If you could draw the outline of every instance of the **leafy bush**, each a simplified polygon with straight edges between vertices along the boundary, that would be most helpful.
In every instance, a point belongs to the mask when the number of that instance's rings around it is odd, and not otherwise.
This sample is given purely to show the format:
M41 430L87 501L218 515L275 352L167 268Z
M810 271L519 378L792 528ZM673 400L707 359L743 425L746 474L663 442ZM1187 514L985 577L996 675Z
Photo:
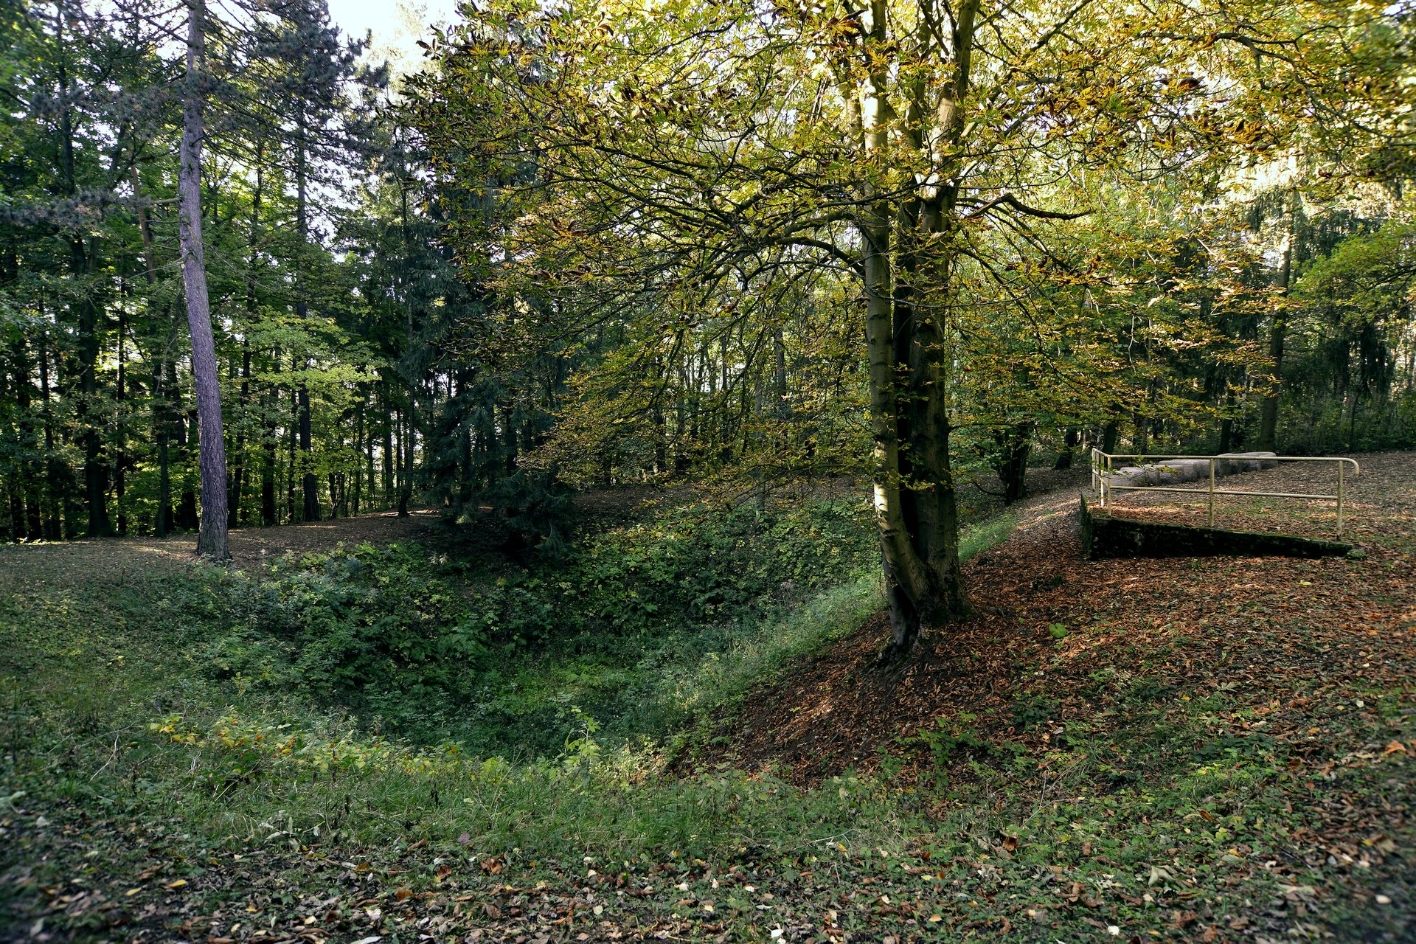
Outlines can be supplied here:
M614 738L658 737L686 719L690 705L699 710L741 688L750 669L810 646L848 624L851 629L878 603L873 584L862 584L860 575L874 564L875 545L864 503L830 501L776 508L699 505L665 511L647 522L605 533L565 550L558 564L541 558L532 569L488 570L485 563L436 557L414 546L361 547L283 560L253 579L236 575L222 582L231 625L198 650L208 673L231 681L239 690L298 691L320 703L344 705L381 726L426 743L456 736L481 753L553 754L584 712L613 727ZM798 626L783 615L806 601L819 598L823 604L805 608L817 626Z
M423 555L409 546L396 544L378 548L369 545L284 561L269 568L264 579L236 580L231 590L235 623L231 631L212 642L204 655L209 668L215 675L235 678L242 684L296 685L322 699L347 699L356 694L393 688L414 696L420 688L442 691L455 691L467 669L486 649L486 635L457 589L437 574Z

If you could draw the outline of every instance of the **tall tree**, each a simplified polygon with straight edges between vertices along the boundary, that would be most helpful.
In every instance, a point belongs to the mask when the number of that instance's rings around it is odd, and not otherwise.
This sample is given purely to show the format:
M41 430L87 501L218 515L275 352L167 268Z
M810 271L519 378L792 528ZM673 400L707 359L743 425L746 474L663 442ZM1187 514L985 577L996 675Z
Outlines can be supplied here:
M179 195L180 201L180 249L199 422L199 464L201 475L201 515L197 547L198 553L218 562L229 559L227 473L218 364L211 319L202 231L201 162L207 89L203 70L205 50L205 6L202 0L188 0L185 84L183 90L183 128L180 149Z
M508 210L485 238L472 218L456 236L488 247L505 298L557 294L596 325L630 298L721 284L744 267L836 273L857 279L864 334L875 507L893 630L891 654L907 652L922 627L948 624L970 610L958 560L958 519L950 445L960 379L954 365L970 319L960 288L961 268L972 262L991 273L980 233L1005 230L1046 251L1049 229L1084 212L1086 174L1118 166L1141 178L1172 172L1185 161L1213 156L1215 140L1190 118L1214 94L1188 75L1197 41L1162 45L1153 29L1124 13L1084 2L1064 9L1038 3L981 11L980 1L874 0L866 4L764 9L748 4L586 5L537 12L517 3L493 4L448 46L439 71L424 79L419 120L447 177L463 187L501 181ZM537 167L532 185L509 189L519 165ZM672 352L682 335L669 329L666 343Z

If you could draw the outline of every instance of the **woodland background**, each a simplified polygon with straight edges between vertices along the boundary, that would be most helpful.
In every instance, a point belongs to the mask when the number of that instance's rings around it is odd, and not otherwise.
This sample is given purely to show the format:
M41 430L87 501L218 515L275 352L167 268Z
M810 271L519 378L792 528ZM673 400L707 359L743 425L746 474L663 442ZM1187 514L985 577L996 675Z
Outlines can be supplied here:
M664 145L654 129L715 114L725 126L800 104L774 88L753 104L729 95L738 74L695 104L613 83L533 114L548 79L503 52L559 42L593 20L508 5L432 45L429 72L393 77L332 27L320 2L211 7L207 60L194 80L182 71L180 25L188 10L134 0L111 4L6 2L0 19L0 453L0 536L12 541L189 531L198 525L197 417L178 263L177 156L183 100L201 95L209 124L202 174L205 249L220 370L230 524L253 528L432 503L456 518L487 504L504 511L533 547L558 548L574 488L697 481L740 492L801 476L868 474L871 437L854 265L821 239L745 241L712 259L714 234L756 224L765 193L786 216L828 203L842 168L822 160L772 191L757 180L721 181L721 213L710 224L639 209L660 244L626 239L614 214L570 205ZM1152 10L1149 46L1133 24L1082 20L1049 91L1030 73L1017 78L1043 136L1005 153L1036 185L980 187L951 285L952 452L960 474L1016 500L1030 465L1064 463L1096 444L1118 452L1272 449L1295 455L1416 445L1416 236L1406 182L1411 169L1411 16L1402 8L1251 5L1231 12L1233 37L1185 6ZM623 133L619 170L606 149L562 179L546 153ZM574 75L626 67L586 38ZM1124 27L1135 42L1069 62L1087 40ZM684 36L709 36L729 25L680 12ZM612 35L616 11L603 9L598 22Z

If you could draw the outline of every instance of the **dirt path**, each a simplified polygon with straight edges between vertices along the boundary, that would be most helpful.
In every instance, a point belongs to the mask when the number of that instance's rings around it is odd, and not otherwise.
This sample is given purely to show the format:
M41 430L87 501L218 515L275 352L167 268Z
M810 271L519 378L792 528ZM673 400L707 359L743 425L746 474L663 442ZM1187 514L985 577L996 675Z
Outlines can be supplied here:
M0 580L69 579L78 574L89 574L89 579L110 580L152 571L157 568L189 566L195 562L195 536L183 534L165 538L116 538L0 546ZM366 542L377 544L411 540L426 540L435 535L439 517L438 512L418 511L403 519L391 512L296 525L261 528L234 529L229 533L234 568L246 570L290 552L302 553L326 551L343 544L351 546Z

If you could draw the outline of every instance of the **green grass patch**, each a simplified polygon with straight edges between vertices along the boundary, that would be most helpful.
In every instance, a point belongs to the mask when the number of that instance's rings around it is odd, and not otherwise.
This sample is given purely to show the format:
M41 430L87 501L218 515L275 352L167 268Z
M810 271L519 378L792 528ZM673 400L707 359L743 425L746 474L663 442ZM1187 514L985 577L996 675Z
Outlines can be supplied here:
M110 576L82 571L19 583L0 576L0 940L31 936L38 920L61 939L280 939L314 927L332 939L414 941L433 923L453 939L570 934L771 940L772 930L946 939L1091 940L1193 940L1215 927L1217 937L1275 911L1283 929L1318 925L1317 909L1348 874L1399 892L1408 821L1375 820L1350 857L1383 854L1369 874L1336 859L1350 853L1316 837L1322 814L1408 809L1412 779L1407 744L1416 745L1411 693L1375 683L1312 710L1322 740L1278 738L1241 686L1182 688L1100 667L1084 682L1096 715L1063 715L1049 690L1006 693L1003 710L1032 740L1002 742L971 713L944 718L896 745L920 775L896 762L870 777L847 773L805 791L775 778L721 770L680 778L665 775L658 743L801 657L851 632L880 607L878 577L857 567L873 550L865 539L854 563L814 580L787 555L693 609L713 582L730 581L761 533L816 527L806 516L701 524L716 535L704 548L684 549L676 524L612 537L635 545L635 569L592 559L515 577L489 593L473 571L415 548L350 548L246 578L203 566ZM514 588L589 633L518 638L506 611ZM606 611L647 567L661 591L623 623ZM509 720L528 746L518 754L450 735ZM1396 926L1345 900L1333 913L1363 934ZM967 536L973 554L1003 539L1013 525L998 522ZM836 556L817 530L815 567Z

